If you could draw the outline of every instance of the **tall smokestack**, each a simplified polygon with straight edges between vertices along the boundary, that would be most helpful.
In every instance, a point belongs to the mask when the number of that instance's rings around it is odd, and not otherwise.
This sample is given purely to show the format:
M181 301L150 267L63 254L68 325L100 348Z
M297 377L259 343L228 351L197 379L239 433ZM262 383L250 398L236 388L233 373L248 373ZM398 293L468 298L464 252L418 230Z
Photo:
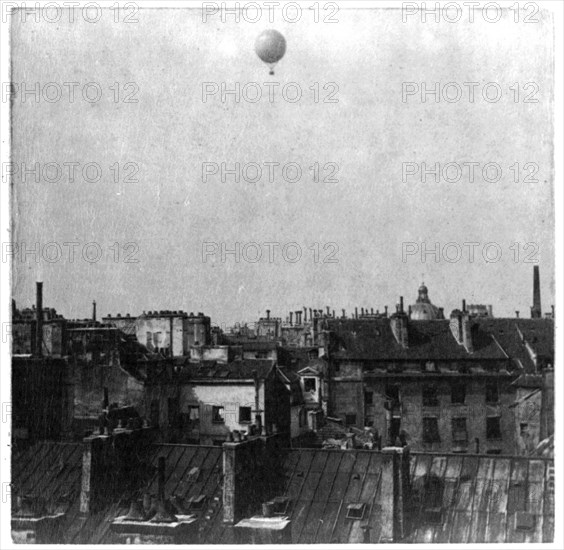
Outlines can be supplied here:
M403 296L400 296L400 305L399 310L402 314L404 311L404 301Z
M36 347L35 351L37 356L43 356L43 348L42 344L43 340L43 292L42 294L43 283L38 281L36 284Z
M271 319L270 318L270 311L268 308L266 311L267 318L266 316L267 320Z
M95 299L92 303L92 318L93 322L96 322L96 303Z
M540 287L540 283L539 266L534 266L533 297L533 306L531 310L531 318L542 318L541 302Z

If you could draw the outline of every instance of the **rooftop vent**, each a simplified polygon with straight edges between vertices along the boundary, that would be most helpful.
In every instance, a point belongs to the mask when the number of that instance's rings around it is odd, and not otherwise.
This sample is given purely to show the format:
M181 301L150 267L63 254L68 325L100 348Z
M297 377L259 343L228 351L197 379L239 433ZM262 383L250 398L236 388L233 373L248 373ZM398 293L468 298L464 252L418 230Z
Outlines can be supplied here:
M535 519L533 514L529 512L517 511L515 517L515 529L520 530L526 530L528 531L534 528Z
M194 467L189 471L188 476L188 482L197 482L199 478L200 474L200 470L198 467Z
M187 500L187 504L190 511L202 510L205 504L206 498L206 496L202 494L203 495L199 495L196 497L192 497Z
M364 516L366 504L362 503L354 503L347 506L347 511L346 518L356 520L362 520Z

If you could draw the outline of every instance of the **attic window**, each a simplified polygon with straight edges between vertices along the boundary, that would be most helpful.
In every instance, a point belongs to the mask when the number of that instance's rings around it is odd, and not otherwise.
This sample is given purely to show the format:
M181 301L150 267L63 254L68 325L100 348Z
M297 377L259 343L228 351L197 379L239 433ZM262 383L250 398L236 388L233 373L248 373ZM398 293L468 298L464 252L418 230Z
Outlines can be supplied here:
M273 503L273 513L279 515L285 515L289 504L289 498L284 496L276 497L272 501Z
M349 504L347 507L347 511L346 518L356 520L363 520L366 505L363 503L356 503L354 504Z
M206 497L205 495L200 495L196 497L191 497L187 502L189 510L193 511L198 510L202 510L203 508L205 503Z
M189 471L188 476L188 481L191 482L197 482L200 474L200 470L198 467L194 467Z
M515 516L515 530L526 530L528 531L533 529L535 521L534 520L534 515L528 512L518 511Z

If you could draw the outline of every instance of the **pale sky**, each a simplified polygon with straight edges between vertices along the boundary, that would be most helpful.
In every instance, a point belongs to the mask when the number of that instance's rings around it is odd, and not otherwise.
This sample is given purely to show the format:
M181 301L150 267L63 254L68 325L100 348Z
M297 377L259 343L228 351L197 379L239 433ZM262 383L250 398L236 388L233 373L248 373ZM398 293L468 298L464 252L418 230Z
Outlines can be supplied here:
M59 243L64 257L53 263L18 257L13 266L13 295L20 307L34 303L34 280L44 279L44 303L68 317L88 317L94 298L100 315L162 309L205 311L216 324L255 319L269 307L276 316L303 307L341 309L393 307L401 294L412 304L423 278L433 302L447 313L462 302L492 304L495 316L512 316L517 309L527 318L532 301L533 263L525 263L525 243L537 243L544 312L554 303L554 241L552 113L553 43L552 20L541 12L537 24L514 23L507 12L500 22L423 23L416 16L403 24L400 10L340 10L337 24L313 23L310 15L291 25L278 15L273 23L227 23L216 17L203 24L200 9L141 9L136 24L115 23L107 11L97 24L64 18L58 23L14 20L12 31L12 82L30 89L52 83L62 86L62 99L52 102L16 95L13 105L13 161L17 167L54 162L65 170L57 182L14 177L14 241L33 249L33 243ZM266 170L257 183L212 175L202 182L202 163L299 163L304 173L297 183L286 182L279 167L272 183ZM403 82L423 83L477 82L475 103L468 102L467 86L460 101L421 102L420 95L401 100ZM402 182L404 163L479 163L475 183L469 183L466 171L456 183L412 176ZM223 243L231 249L238 244L278 242L271 264L266 246L258 263L202 259L203 242ZM479 242L473 264L465 246L459 262L413 256L402 262L402 243L462 243ZM266 28L277 28L286 38L288 48L273 77L252 50L256 37ZM202 84L208 82L229 87L255 82L263 88L263 98L255 103L215 94L202 101ZM310 165L337 164L336 182L313 182ZM336 244L338 263L314 263L313 245ZM138 264L115 260L112 245L136 242ZM100 244L104 257L92 265L80 258L84 244L95 241ZM284 262L280 248L291 241L300 244L303 258L295 263ZM496 162L504 172L499 182L487 183L480 177L483 165ZM279 89L289 82L298 83L304 96L296 103L285 101ZM500 101L490 103L481 98L484 84L496 82L503 92ZM502 255L499 261L486 263L481 255L485 243L498 242ZM87 183L80 172L91 161L103 169L100 182ZM85 83L98 83L103 99L90 103L81 98ZM322 98L337 86L337 103L314 102L311 87L317 82ZM122 97L136 86L138 103L114 102L115 82ZM524 182L526 163L538 164L537 182ZM138 183L124 183L128 163L136 163ZM78 163L76 182L69 183L65 163ZM78 242L76 261L70 263L67 242ZM265 82L280 82L271 104ZM65 82L79 82L72 105ZM538 103L523 102L531 91ZM514 243L519 243L521 254L516 262Z

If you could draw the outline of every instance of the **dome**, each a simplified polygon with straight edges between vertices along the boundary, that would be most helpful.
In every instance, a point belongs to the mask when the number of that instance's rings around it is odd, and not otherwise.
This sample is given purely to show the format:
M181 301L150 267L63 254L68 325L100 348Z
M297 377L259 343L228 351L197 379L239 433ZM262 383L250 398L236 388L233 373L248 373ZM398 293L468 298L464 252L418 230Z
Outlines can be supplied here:
M430 303L417 303L411 306L411 320L431 320L440 318L439 311L437 307Z
M431 303L428 294L428 288L423 282L418 289L418 296L415 304L410 307L411 315L411 319L416 320L430 320L443 318L442 310Z

